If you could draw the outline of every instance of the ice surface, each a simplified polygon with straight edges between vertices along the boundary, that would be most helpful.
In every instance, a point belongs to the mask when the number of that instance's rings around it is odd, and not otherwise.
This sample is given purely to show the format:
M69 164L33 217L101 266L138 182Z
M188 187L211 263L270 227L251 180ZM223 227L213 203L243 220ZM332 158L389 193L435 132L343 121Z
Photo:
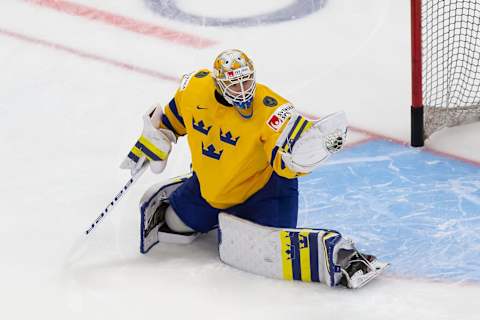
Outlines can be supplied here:
M329 163L300 181L301 198L299 223L303 226L328 227L354 239L360 249L376 255L383 260L389 261L392 265L388 272L393 276L414 276L437 280L464 282L480 282L480 171L477 166L410 148L400 144L383 141L372 141L352 148L336 155Z
M389 274L359 291L333 290L322 286L273 280L236 271L218 261L215 234L206 235L188 247L160 245L145 256L138 254L138 199L147 187L165 177L181 174L188 169L189 159L184 140L176 146L166 172L162 176L144 175L87 241L81 234L128 178L128 173L117 168L139 133L142 113L155 101L168 102L178 83L158 77L158 73L174 77L201 67L209 67L214 56L223 48L236 47L245 49L257 63L258 79L293 101L298 108L311 114L324 115L344 108L353 126L369 131L353 131L351 142L358 143L371 137L371 132L403 141L409 140L409 10L407 1L387 0L356 1L352 0L329 0L324 8L301 19L246 28L205 27L168 19L149 10L145 1L89 0L62 1L44 0L19 1L7 0L0 2L0 134L2 178L0 184L0 285L0 319L131 319L135 318L216 319L313 319L329 317L339 319L477 319L476 299L480 293L480 287L472 281L478 277L478 222L479 190L477 167L387 144L359 144L333 160L323 171L327 177L342 165L349 169L343 175L332 177L340 183L329 190L353 190L328 201L328 189L309 201L309 208L332 210L342 205L349 209L327 216L330 222L358 240L360 246L395 262ZM468 126L449 129L433 135L428 147L479 163L480 159L479 122ZM147 24L179 31L177 42L149 35ZM304 205L302 223L323 224L326 215L314 214ZM202 50L185 43L189 35L213 41ZM438 189L428 189L428 184L415 188L414 181L439 179ZM239 2L218 0L218 5L231 6L233 12L243 10ZM121 26L123 16L145 24ZM442 210L437 218L430 211L441 204ZM409 262L415 260L420 266L419 271ZM408 171L421 169L419 176ZM384 202L371 197L372 191ZM429 265L435 274L427 274ZM416 190L416 195L402 192ZM259 14L266 10L262 3Z

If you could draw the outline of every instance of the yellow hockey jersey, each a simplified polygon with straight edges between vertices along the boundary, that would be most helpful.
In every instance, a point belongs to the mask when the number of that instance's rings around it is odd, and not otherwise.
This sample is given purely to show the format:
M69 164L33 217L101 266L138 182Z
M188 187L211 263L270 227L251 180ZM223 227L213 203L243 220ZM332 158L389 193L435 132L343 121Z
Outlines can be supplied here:
M249 119L245 119L231 106L222 105L215 96L215 84L209 70L204 69L184 76L174 98L165 106L160 127L171 130L178 136L186 135L192 157L192 168L199 180L202 197L215 208L224 209L241 203L265 186L274 171L279 175L288 178L294 178L301 175L289 170L283 162L276 142L287 122L293 107L289 102L265 86L258 83L253 101L253 116ZM299 137L305 127L306 121L297 125L291 131L291 138Z

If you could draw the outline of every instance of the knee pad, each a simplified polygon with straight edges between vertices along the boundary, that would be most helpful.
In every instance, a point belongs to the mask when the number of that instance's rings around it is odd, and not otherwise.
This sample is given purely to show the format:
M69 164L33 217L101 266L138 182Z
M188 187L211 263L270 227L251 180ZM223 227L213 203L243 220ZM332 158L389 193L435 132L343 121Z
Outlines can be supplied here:
M190 233L195 231L192 229L183 222L178 216L172 206L168 206L165 213L165 222L169 229L175 232L182 233Z
M143 195L139 203L140 207L151 210L153 207L157 207L161 201L167 201L171 194L186 180L191 177L191 173L186 175L177 177L166 180L156 184L147 189Z
M152 247L159 242L158 230L165 224L165 214L168 207L168 199L173 192L186 180L191 176L186 174L185 176L177 177L154 185L145 192L140 201L140 249L141 253L146 253Z

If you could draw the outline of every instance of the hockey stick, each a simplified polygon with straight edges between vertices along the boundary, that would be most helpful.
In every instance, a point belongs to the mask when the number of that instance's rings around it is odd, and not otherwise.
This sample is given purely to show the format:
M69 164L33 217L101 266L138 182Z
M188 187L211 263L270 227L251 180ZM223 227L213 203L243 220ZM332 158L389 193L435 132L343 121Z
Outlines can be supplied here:
M144 157L139 161L143 161L141 163L140 169L136 172L132 176L123 187L115 196L113 200L108 203L108 204L102 212L85 232L86 235L89 235L99 222L101 222L107 213L112 210L117 203L130 187L145 171L148 166L148 161L146 161Z

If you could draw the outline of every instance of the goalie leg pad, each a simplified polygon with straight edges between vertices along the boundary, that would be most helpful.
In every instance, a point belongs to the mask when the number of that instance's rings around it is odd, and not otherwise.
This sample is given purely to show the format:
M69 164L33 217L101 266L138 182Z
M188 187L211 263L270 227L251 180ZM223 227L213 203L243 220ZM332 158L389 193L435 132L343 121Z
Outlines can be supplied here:
M298 280L308 282L320 282L332 287L345 283L348 288L356 288L363 285L377 276L380 272L372 273L362 280L369 280L363 283L357 273L358 282L351 283L352 277L342 281L348 274L347 269L353 264L352 259L356 259L358 253L352 241L342 237L340 233L332 230L318 229L286 229L262 226L222 212L219 216L219 247L220 257L223 262L239 269L249 272L273 278L289 280Z
M169 205L169 196L188 179L191 175L186 175L167 180L161 183L156 184L149 188L142 197L140 201L140 252L145 254L160 241L172 243L188 243L194 240L196 236L194 233L185 235L172 233L165 224L165 213Z

